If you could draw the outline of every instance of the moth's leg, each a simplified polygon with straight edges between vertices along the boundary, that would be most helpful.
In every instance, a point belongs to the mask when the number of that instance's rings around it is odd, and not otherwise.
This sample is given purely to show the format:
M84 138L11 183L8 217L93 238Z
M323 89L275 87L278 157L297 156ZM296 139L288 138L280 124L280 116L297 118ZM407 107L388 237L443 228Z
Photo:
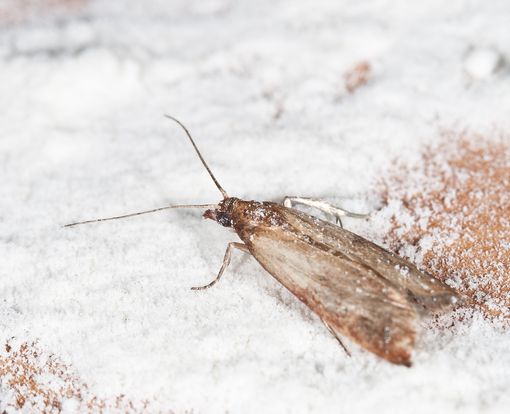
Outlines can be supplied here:
M211 287L217 283L226 269L230 263L232 250L236 248L245 252L250 253L247 247L242 243L234 242L230 242L227 247L224 257L222 265L215 279L207 285L203 286L196 287L192 287L191 290L202 290L207 289Z
M338 336L330 326L329 324L322 319L321 319L324 324L329 331L336 339L341 346L349 357L351 357L352 356L350 352Z
M283 204L285 207L292 208L293 203L306 205L317 209L321 211L334 217L337 224L342 227L341 217L362 218L368 217L368 214L360 214L349 211L333 205L322 200L313 198L303 197L286 196L284 199Z

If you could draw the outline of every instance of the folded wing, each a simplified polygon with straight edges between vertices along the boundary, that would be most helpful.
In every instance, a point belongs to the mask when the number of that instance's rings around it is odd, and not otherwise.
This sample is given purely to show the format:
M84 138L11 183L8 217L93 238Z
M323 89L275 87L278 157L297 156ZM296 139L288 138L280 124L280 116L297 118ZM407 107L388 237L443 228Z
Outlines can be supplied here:
M456 295L449 287L418 270L414 266L361 237L326 222L292 209L274 205L283 219L284 226L258 226L248 240L244 240L251 252L264 268L323 319L337 335L348 337L366 349L387 360L397 364L410 365L411 354L416 338L416 326L420 311L424 308L438 309L452 303Z

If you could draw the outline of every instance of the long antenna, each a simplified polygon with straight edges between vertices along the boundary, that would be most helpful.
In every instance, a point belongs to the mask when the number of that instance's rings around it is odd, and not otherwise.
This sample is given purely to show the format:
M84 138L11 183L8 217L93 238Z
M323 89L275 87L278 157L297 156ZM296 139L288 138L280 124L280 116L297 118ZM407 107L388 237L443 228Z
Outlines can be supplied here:
M170 115L165 114L165 116L180 125L187 135L197 154L216 186L222 194L225 199L229 198L227 193L221 186L215 177L202 156L199 150L187 128L177 119Z
M72 227L78 225L91 223L105 221L120 219L141 215L146 214L152 213L168 209L187 208L216 208L219 206L216 204L204 204L200 205L172 205L158 208L144 211L127 214L118 216L89 220L67 224L62 227Z

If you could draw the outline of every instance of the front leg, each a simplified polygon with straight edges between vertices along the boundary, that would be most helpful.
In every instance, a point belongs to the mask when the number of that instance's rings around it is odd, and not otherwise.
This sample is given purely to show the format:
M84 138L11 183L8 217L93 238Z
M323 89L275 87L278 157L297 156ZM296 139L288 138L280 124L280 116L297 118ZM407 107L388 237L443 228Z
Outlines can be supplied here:
M230 263L232 250L234 247L247 253L250 253L247 247L242 243L234 242L230 242L228 245L224 256L223 263L215 279L208 284L203 286L196 287L192 287L191 290L203 290L207 289L211 287L217 283L221 277L223 273Z
M354 213L333 205L323 200L305 197L286 196L284 199L283 204L285 207L292 208L293 203L298 204L306 205L317 209L325 213L333 216L338 224L342 227L341 217L362 218L368 217L368 214L364 214Z

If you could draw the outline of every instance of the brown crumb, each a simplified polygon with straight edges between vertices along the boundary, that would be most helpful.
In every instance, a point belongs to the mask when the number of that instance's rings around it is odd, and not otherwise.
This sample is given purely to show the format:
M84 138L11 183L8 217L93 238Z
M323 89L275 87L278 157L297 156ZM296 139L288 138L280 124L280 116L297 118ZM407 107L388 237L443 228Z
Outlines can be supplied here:
M386 239L390 248L402 255L421 258L421 266L437 278L448 282L471 299L474 307L480 309L487 317L510 316L510 147L501 139L488 139L478 135L456 134L449 133L444 135L445 141L435 148L430 147L425 150L416 166L404 165L397 168L384 183L384 197L386 206L381 213L391 204L393 209L398 204L400 213L393 215L391 229Z
M65 402L74 401L77 411L92 413L113 412L126 413L142 413L155 412L149 400L134 401L122 394L108 398L101 398L93 394L89 389L88 385L75 374L72 369L53 355L45 353L37 343L25 343L18 345L6 343L5 348L9 355L0 355L0 376L5 390L6 386L12 393L12 400L2 401L4 407L9 407L16 410L23 410L27 412L52 413L58 413L62 411ZM173 411L167 410L163 412L171 413Z
M40 17L53 13L72 12L79 9L85 5L88 0L3 0L0 5L0 22L7 23L19 23L31 18Z
M369 80L371 76L372 69L370 64L366 61L362 61L348 71L344 75L344 81L346 90L350 93L352 93L362 86L364 86Z

